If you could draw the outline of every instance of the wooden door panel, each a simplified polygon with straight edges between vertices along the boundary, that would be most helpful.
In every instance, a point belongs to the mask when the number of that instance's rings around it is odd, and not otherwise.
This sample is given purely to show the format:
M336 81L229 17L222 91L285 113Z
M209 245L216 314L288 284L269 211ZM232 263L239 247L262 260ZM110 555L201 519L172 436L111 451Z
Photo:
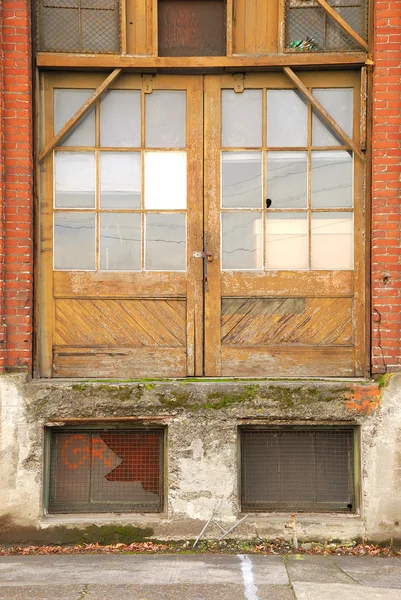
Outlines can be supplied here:
M334 372L338 376L352 376L354 372L354 347L336 346L287 346L264 346L240 347L222 346L222 376L230 376L234 373L240 377L269 377L273 376L302 377L306 376L327 377L333 376Z
M92 347L84 348L62 348L55 346L54 350L53 377L80 377L91 378L95 376L99 378L116 378L185 377L187 373L187 357L185 348L158 348L152 347L142 348L122 347L96 348Z
M348 298L250 298L222 298L221 322L222 346L256 346L276 344L325 345L347 345L352 344L353 338L352 315L352 299Z
M208 289L205 293L205 369L208 376L350 376L363 374L364 334L364 225L363 162L329 132L320 130L310 102L294 92L293 83L278 73L264 74L251 73L241 79L227 75L206 79L205 90L205 224L212 261L208 266ZM331 101L331 109L349 132L355 145L359 140L359 114L360 92L358 75L353 73L301 73L302 81L318 95ZM340 115L336 106L341 102L349 109ZM337 159L351 166L337 169Z

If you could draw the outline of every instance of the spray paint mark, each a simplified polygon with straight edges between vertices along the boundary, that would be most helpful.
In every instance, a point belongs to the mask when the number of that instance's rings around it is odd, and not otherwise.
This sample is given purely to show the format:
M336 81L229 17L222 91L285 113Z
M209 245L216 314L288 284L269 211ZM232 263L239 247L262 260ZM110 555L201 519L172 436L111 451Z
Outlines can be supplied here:
M241 562L241 569L242 575L245 591L246 600L259 600L256 587L254 581L253 573L252 571L253 567L251 559L246 555L239 554L237 555Z

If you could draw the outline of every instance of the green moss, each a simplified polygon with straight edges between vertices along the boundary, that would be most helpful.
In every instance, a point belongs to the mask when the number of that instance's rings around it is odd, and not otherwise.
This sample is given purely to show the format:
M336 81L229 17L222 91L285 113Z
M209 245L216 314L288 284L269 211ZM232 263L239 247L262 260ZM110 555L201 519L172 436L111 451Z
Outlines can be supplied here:
M216 391L208 394L208 399L204 406L206 409L219 409L226 408L238 403L242 403L253 400L257 397L259 389L258 385L253 384L244 387L240 392L234 391L229 393Z
M375 382L378 386L380 390L382 390L386 388L389 384L392 374L390 373L386 373L384 374L378 375L373 378Z

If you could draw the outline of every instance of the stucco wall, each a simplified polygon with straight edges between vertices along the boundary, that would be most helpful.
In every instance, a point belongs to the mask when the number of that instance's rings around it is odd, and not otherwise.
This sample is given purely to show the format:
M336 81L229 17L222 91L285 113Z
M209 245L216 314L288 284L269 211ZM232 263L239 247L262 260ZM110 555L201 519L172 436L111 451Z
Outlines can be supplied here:
M23 375L5 375L0 378L0 469L2 480L0 488L0 541L44 540L57 542L79 537L87 525L114 523L134 525L142 535L160 538L195 538L218 501L222 500L217 518L228 525L235 522L239 514L238 491L238 426L245 423L341 423L359 425L361 433L362 500L359 514L302 514L297 517L298 538L302 540L350 540L363 537L378 540L401 537L400 517L401 513L400 475L401 463L401 375L394 375L382 389L372 382L356 383L351 381L227 382L83 383L25 383ZM56 419L81 418L101 419L107 417L121 418L137 416L152 424L152 417L162 417L167 429L167 504L165 513L157 515L44 516L42 499L44 428ZM283 526L289 521L289 513L250 515L235 533L235 537L256 538L291 537L291 531ZM209 534L215 537L218 532L212 529ZM69 536L70 528L78 528Z

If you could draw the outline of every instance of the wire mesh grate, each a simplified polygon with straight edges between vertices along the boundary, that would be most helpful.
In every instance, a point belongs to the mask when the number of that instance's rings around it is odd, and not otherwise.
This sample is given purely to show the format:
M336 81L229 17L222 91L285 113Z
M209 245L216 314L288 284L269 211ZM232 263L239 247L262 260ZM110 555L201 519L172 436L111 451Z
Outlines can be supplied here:
M285 0L286 52L341 52L362 50L360 45L340 27L330 15L314 0ZM368 22L368 0L328 0L328 4L364 39L367 40Z
M241 430L241 489L242 511L292 510L325 512L330 511L355 512L354 457L354 428L282 428L254 428Z
M49 512L54 513L99 512L160 512L163 507L163 429L138 429L120 431L112 430L90 431L80 430L51 432Z
M37 36L38 50L46 52L104 53L120 53L120 0L37 0Z

